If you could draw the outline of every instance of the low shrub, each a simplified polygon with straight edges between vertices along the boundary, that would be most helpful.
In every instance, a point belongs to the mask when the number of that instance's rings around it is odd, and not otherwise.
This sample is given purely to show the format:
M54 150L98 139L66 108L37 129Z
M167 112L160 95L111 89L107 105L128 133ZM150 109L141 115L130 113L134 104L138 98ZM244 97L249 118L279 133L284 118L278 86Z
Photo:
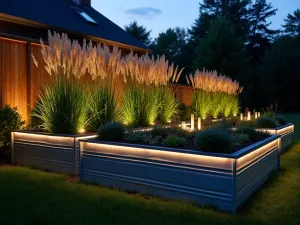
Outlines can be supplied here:
M257 119L256 122L256 126L259 128L274 128L278 127L279 124L276 122L277 121L269 117L261 117Z
M288 122L286 118L282 116L276 116L274 119L281 125L279 126L283 126L287 124Z
M101 126L97 131L98 135L98 139L104 141L115 141L122 140L124 139L125 129L123 125L119 123L114 122L112 123L107 123Z
M249 136L247 134L239 133L233 133L230 135L233 140L235 148L236 147L238 147L242 145L247 144L250 140Z
M271 135L268 134L268 133L260 131L258 131L251 127L240 127L234 131L233 134L243 134L248 136L251 141L259 141Z
M207 152L216 152L227 153L231 153L233 150L234 143L232 139L229 135L228 133L218 129L207 129L207 130L197 133L195 137L195 144L198 150L204 151Z
M184 142L185 142L185 138L183 137L179 137L175 135L170 135L166 137L167 138L163 140L163 145L169 147L179 147L183 146Z
M256 140L257 138L257 132L254 128L245 126L241 127L240 127L236 129L233 133L234 134L243 134L247 135L250 140Z
M11 108L9 105L6 105L2 108L0 108L0 155L2 155L6 158L9 158L10 154L11 133L12 131L20 129L25 123L25 121L22 121L21 116L18 112L16 107Z

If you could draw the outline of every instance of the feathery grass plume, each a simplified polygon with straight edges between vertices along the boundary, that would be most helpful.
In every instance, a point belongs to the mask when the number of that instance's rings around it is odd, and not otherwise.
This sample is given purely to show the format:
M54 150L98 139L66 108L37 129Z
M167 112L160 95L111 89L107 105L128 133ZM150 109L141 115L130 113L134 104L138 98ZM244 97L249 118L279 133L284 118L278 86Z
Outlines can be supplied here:
M170 66L168 60L166 60L165 56L158 56L155 60L154 56L150 57L146 54L140 57L136 54L131 53L125 57L122 61L123 65L123 72L126 78L129 78L132 82L140 84L157 86L162 85L166 85L170 82L177 82L183 71L183 67L180 71L177 66L176 68L173 63Z
M45 65L45 69L50 75L54 75L67 76L68 79L72 75L77 78L82 77L86 73L88 66L87 59L86 42L84 39L82 47L77 40L71 41L68 37L68 35L64 33L61 35L55 32L53 34L48 30L48 45L45 45L42 40L40 40L41 46L41 51ZM33 55L34 63L36 61Z
M86 87L78 82L76 85L66 80L67 78L63 76L58 76L51 84L43 85L43 92L38 92L39 100L36 105L35 111L34 111L32 116L38 118L42 121L41 127L48 131L52 133L61 134L78 134L82 128L87 127L89 121L88 116L88 108L90 103L88 95L85 94L86 90Z
M192 106L193 112L199 115L204 118L210 115L216 118L221 114L227 117L230 113L237 114L239 109L239 104L238 95L241 93L242 89L237 81L234 81L230 78L223 75L218 75L216 71L206 71L205 69L202 71L197 70L193 76L192 74L186 77L188 83L193 87L194 91L193 95Z

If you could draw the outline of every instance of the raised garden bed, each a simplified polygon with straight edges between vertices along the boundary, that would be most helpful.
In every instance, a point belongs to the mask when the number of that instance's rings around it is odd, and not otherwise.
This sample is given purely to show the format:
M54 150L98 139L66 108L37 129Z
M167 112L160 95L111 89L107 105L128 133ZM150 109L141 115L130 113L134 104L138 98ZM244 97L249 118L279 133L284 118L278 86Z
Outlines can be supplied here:
M141 192L170 199L174 199L190 201L199 204L205 204L214 206L221 210L235 213L237 208L245 201L268 179L271 174L279 169L280 165L280 151L279 153L280 140L278 135L274 135L231 154L208 153L192 150L151 146L111 142L102 142L94 139L80 140L80 177L81 181L89 183L94 183L116 188L133 191Z
M28 131L18 131L12 132L12 164L24 165L49 171L73 175L78 175L79 171L79 140L95 137L95 135L59 135L47 133L39 131Z
M281 153L285 151L293 144L294 140L294 124L291 123L287 124L287 125L275 128L269 129L271 128L265 129L259 129L267 132L272 135L280 135L281 144L280 151Z

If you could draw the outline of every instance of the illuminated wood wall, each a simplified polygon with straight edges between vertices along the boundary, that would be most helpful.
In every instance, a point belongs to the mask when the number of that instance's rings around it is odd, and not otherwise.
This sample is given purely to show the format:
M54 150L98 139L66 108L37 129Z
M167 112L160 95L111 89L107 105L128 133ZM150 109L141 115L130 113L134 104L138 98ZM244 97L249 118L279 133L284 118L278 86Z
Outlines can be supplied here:
M7 104L11 106L11 107L16 106L23 119L27 120L29 112L37 100L37 93L41 90L42 84L47 83L52 80L50 75L45 71L43 59L40 50L40 45L36 44L29 44L25 42L12 40L3 38L0 37L0 108ZM171 87L176 92L176 96L179 101L189 105L191 101L192 89L186 86ZM120 93L126 88L126 84L121 77L120 77L116 85L116 91ZM34 55L39 65L38 67L35 66L31 58L31 54ZM90 76L86 76L82 79L86 82L91 82Z
M27 118L27 44L24 42L17 42L6 40L0 40L0 107L8 104L12 106L17 106L19 112L23 118Z

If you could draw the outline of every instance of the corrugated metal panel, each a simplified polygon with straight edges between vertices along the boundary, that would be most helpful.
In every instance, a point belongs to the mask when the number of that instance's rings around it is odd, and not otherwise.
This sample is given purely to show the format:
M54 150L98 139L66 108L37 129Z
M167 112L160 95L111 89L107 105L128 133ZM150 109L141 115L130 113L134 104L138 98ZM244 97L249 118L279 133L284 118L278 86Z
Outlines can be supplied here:
M49 171L63 173L73 175L77 175L79 172L79 140L85 138L90 138L96 136L70 136L50 135L31 132L12 132L13 139L12 156L12 163L15 164L33 167Z
M174 149L166 149L148 146L132 145L119 145L108 143L89 141L84 141L80 142L81 153L80 168L80 179L85 182L94 183L127 190L142 192L157 196L161 196L166 198L183 200L195 202L198 204L208 204L213 205L222 210L226 211L235 212L238 206L242 203L267 180L271 173L279 168L279 143L278 137L269 139L259 144L255 148L239 151L239 156L232 155L227 158L218 154L211 154L193 153L189 151Z

